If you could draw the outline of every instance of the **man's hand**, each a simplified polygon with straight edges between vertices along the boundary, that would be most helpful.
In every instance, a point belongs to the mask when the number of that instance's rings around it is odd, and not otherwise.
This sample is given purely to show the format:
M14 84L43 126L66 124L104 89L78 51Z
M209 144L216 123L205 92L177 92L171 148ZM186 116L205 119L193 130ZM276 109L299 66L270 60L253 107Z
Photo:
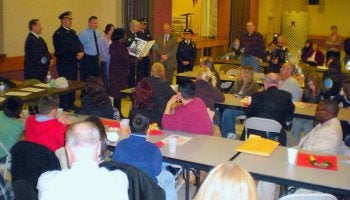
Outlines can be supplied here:
M77 60L81 60L83 58L84 54L84 52L80 52L76 54L76 58Z

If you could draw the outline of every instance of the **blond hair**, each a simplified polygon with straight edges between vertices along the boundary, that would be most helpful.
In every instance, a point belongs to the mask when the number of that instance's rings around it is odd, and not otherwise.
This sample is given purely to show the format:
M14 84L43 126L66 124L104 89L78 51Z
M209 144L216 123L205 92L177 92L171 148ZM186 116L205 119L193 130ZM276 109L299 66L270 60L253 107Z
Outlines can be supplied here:
M210 200L214 199L227 200L257 200L257 195L255 182L247 170L244 169L232 162L225 162L212 169L208 176L203 183L194 199L195 200Z
M158 78L165 79L165 68L163 64L159 62L155 62L155 64L154 62L151 68L151 75L154 77Z
M201 80L200 79L211 83L213 87L217 87L216 86L217 81L216 78L210 69L206 67L201 67L197 75L197 80Z

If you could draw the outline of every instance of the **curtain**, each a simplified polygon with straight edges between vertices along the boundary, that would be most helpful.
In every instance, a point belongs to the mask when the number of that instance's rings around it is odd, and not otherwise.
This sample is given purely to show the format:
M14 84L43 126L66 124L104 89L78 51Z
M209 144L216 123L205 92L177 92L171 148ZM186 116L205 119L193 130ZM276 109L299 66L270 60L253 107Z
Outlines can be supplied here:
M246 31L246 24L250 19L250 1L248 0L232 0L231 3L231 20L230 31L231 29L230 38L230 43L236 38L240 38L244 31Z
M150 0L124 0L122 1L123 11L122 15L123 17L123 24L124 28L128 28L129 24L129 23L132 19L136 19L145 18L148 20L148 25L153 24L151 23L150 10Z

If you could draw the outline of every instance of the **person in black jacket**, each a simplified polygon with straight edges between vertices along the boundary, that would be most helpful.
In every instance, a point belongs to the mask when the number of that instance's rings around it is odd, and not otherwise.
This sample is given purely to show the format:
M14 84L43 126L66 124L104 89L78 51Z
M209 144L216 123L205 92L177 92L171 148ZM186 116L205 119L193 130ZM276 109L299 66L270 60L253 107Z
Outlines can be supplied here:
M64 77L69 80L73 80L73 81L77 80L78 64L79 60L83 58L84 54L83 50L83 46L78 37L73 29L71 29L72 23L72 13L69 11L63 13L58 17L61 21L61 25L55 32L53 36L53 43L55 51L55 55L57 59L56 64L58 74L60 77ZM65 110L75 110L76 106L74 105L75 97L75 91L64 95L60 95L60 106Z
M252 101L246 112L247 117L257 117L271 119L276 121L280 123L283 127L286 123L287 118L294 113L295 107L292 101L292 96L290 93L283 90L279 90L277 87L279 82L279 75L275 73L268 73L266 77L264 84L265 90L261 92L256 93L252 95ZM282 145L286 145L286 136L284 130L279 137L279 141Z
M177 73L181 73L187 71L192 71L196 57L197 52L195 43L191 40L192 36L193 36L193 32L191 29L187 28L185 29L184 30L184 38L178 45L177 53L176 56L178 65L177 72Z
M42 26L39 19L33 19L29 21L28 26L30 32L27 37L25 42L25 46L24 73L24 79L37 79L44 82L50 66L52 62L52 59L47 47L47 45L43 38L39 36L42 31Z

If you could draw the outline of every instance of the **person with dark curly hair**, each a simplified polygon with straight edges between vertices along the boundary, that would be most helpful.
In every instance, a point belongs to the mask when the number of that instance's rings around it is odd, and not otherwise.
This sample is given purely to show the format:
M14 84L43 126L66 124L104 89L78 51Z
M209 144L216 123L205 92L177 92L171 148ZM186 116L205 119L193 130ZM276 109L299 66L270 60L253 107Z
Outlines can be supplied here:
M133 118L134 115L140 114L145 116L149 119L150 123L156 123L161 126L161 120L162 114L164 110L159 106L156 104L156 100L154 97L154 89L150 81L145 79L142 79L137 85L133 94L133 105L131 110L129 114L129 118Z
M113 108L112 103L105 89L101 80L101 79L91 76L87 79L87 81L85 86L86 96L83 97L82 101L82 107L78 108L76 112L77 114L86 115L94 115L105 118L113 119Z

